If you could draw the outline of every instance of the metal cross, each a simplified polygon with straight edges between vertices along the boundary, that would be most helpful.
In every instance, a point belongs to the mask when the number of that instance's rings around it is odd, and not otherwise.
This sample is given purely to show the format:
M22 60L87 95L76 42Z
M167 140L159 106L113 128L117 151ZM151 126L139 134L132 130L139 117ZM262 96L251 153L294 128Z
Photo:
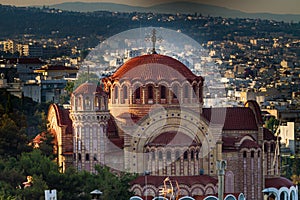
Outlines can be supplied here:
M156 42L160 42L162 40L161 37L157 37L156 34L156 29L154 29L152 30L152 34L151 36L147 36L145 39L147 40L145 41L151 41L152 43L152 49L151 53L153 54L157 54L156 49L155 51Z

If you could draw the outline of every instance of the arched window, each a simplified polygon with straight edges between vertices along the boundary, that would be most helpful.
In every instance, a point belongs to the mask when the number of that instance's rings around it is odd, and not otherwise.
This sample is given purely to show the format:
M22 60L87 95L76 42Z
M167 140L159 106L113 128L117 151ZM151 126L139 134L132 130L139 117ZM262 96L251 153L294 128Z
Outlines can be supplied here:
M87 97L85 99L85 109L89 110L91 105L90 99L91 98Z
M251 158L254 158L254 151L251 151Z
M84 160L89 161L90 157L88 153L86 155L86 159Z
M186 150L184 153L184 160L187 160L188 158L188 152Z
M194 150L191 151L191 157L190 155L192 161L194 158Z
M82 98L80 97L78 97L78 107L81 111L82 109Z
M153 87L154 86L150 85L147 87L148 93L148 99L153 99Z
M193 85L193 98L196 98L197 94L196 96L197 92L197 86L195 85Z
M173 96L174 99L178 99L179 94L178 90L178 86L176 85L174 85L172 89L173 95Z
M275 151L275 147L274 143L271 143L271 150L269 151L274 152Z
M128 95L127 86L125 86L127 85L123 86L123 97L124 99L128 99Z
M198 150L195 152L196 156L196 160L200 159L199 158L199 151Z
M152 156L152 160L155 160L155 151L153 151L151 152Z
M94 101L94 105L97 110L99 106L99 100L98 96L95 96Z
M167 157L166 155L167 159L167 160L171 160L171 152L169 151L167 151Z
M183 89L184 91L183 90L184 94L184 98L188 98L189 96L189 88L188 84L185 84Z
M141 88L139 87L137 87L134 92L135 98L136 99L140 99L141 97L140 93L141 91L140 92Z
M119 91L119 90L118 86L115 86L114 91L114 98L117 99L118 99L119 95L118 97Z
M245 150L243 153L243 158L246 158L247 156L247 152Z
M178 159L180 159L180 152L177 150L175 153L175 157L176 161Z
M159 156L158 154L159 160L161 160L163 159L163 155L161 151L159 151Z
M160 98L162 99L166 99L166 87L162 85L160 88Z
M227 171L225 175L225 193L234 193L234 175L232 171Z
M264 152L268 152L268 144L266 143L264 143Z

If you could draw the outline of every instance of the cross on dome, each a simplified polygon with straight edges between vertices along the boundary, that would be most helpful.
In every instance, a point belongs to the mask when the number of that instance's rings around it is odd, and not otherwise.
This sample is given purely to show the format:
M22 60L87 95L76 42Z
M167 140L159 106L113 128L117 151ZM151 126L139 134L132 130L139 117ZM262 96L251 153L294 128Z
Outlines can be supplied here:
M156 42L161 41L161 38L156 36L156 29L154 29L152 30L152 34L151 36L147 36L146 39L146 41L151 41L152 43L152 49L151 53L153 54L157 54L156 49L155 51Z

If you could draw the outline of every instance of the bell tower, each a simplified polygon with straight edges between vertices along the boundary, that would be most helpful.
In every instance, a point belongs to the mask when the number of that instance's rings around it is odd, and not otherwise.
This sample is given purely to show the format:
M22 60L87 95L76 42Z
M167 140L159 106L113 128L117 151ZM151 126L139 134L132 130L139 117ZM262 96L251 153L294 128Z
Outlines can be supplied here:
M73 162L75 167L79 170L84 170L94 172L96 163L97 164L105 163L104 158L105 148L107 137L107 126L110 116L108 108L108 96L106 92L104 92L100 86L93 83L86 82L78 87L71 95L71 107L70 116L73 122Z

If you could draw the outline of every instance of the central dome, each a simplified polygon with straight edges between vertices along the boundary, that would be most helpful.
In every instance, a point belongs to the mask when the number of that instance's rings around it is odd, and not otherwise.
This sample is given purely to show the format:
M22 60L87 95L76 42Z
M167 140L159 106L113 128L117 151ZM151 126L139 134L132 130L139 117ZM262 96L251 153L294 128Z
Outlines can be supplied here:
M187 80L191 82L195 80L203 79L203 78L192 73L190 69L182 63L175 59L168 56L157 54L150 54L148 55L144 55L133 58L128 61L118 68L111 78L114 79L128 79L132 80L136 79L145 80L152 80L156 81L163 80Z

